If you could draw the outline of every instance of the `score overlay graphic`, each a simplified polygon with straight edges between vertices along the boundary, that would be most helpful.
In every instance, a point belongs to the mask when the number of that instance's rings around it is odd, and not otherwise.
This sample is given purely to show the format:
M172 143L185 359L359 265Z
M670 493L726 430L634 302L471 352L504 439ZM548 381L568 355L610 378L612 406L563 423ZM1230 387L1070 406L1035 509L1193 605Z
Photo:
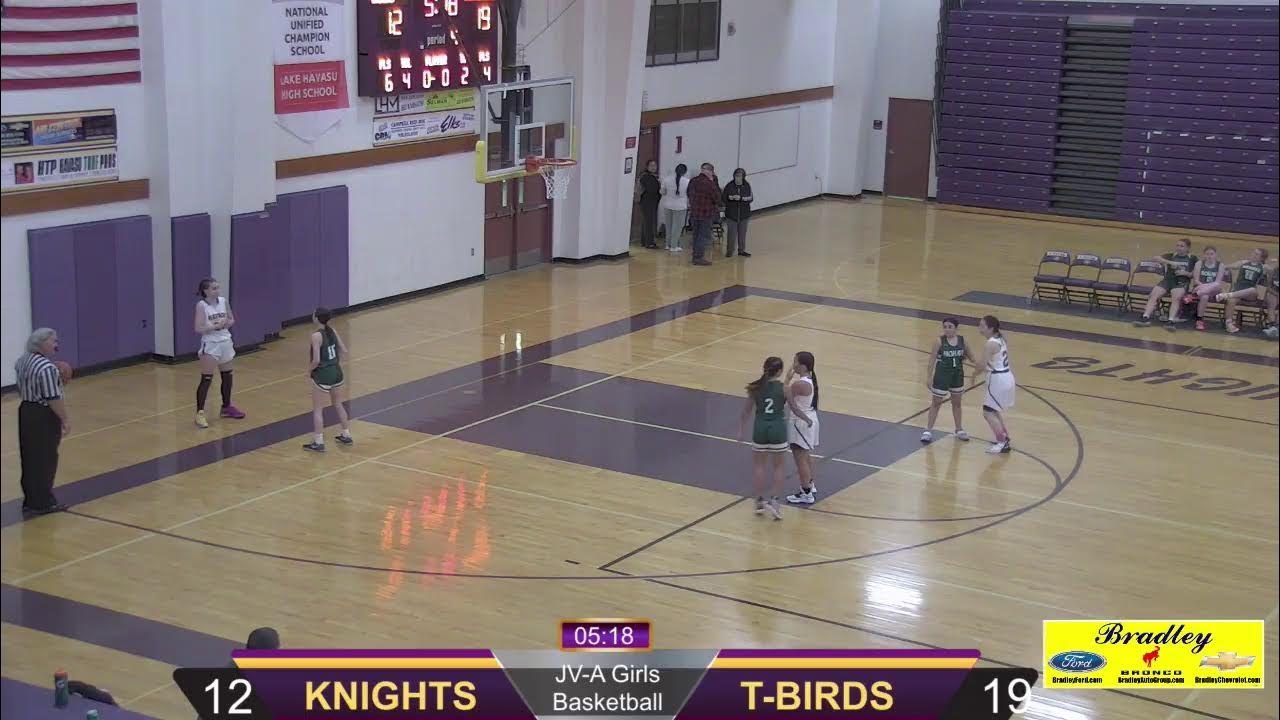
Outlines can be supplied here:
M175 680L201 717L211 719L274 720L395 718L429 720L449 718L503 719L593 717L642 718L883 718L887 720L998 720L1021 713L1032 694L1039 674L1030 668L979 667L980 653L976 650L652 650L650 622L637 619L580 619L561 622L559 644L565 650L317 650L235 651L235 667L178 669Z

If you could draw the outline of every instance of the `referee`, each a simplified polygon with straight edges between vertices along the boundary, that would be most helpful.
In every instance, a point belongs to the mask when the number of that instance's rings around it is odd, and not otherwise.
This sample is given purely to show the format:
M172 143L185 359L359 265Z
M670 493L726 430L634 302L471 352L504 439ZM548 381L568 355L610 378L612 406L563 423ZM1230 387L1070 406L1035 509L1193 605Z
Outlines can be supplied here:
M52 491L58 463L58 451L61 438L70 431L70 421L64 404L62 382L59 370L49 358L58 350L58 339L55 330L40 327L30 335L24 353L15 364L18 391L22 401L19 407L19 439L21 462L21 484L24 496L23 511L27 513L45 514L64 510L66 506L58 503Z

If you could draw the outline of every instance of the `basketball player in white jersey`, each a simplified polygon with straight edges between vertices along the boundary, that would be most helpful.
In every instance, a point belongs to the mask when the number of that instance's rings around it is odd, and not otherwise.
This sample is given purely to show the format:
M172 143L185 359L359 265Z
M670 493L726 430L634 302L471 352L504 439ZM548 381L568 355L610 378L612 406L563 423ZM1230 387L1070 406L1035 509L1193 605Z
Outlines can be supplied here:
M1008 349L1006 341L1001 333L999 320L995 316L986 315L979 322L980 333L985 337L984 360L977 374L984 370L989 374L986 386L986 393L982 408L983 414L995 437L995 441L986 452L992 454L1011 453L1011 442L1003 414L1014 405L1016 382L1010 366Z
M204 409L215 369L220 373L222 402L220 416L224 418L242 419L246 415L231 403L232 380L233 376L232 363L235 353L230 329L236 321L226 297L219 296L220 286L216 279L206 278L200 282L198 292L200 299L196 304L194 318L194 330L202 336L198 355L201 377L197 390L195 424L201 428L208 428L209 424Z
M819 390L816 376L814 356L808 351L797 352L784 384L788 387L788 442L793 454L801 487L797 493L787 496L787 502L794 504L814 504L816 491L812 466L811 453L818 446L819 436L818 409Z

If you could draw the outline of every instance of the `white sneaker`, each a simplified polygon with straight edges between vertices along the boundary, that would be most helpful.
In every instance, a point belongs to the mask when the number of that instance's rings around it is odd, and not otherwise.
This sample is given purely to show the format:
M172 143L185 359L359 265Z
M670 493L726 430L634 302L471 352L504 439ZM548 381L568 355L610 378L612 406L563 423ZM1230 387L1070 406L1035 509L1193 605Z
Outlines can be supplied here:
M922 432L920 437L920 441L924 443L928 443L932 442L933 438L931 431L927 430Z
M678 246L669 246L668 249L671 252L682 252L682 247Z
M756 498L755 500L754 511L756 515L763 515L765 511L765 501L761 498Z
M1000 454L1005 452L1006 443L997 441L988 448L986 452L988 454Z
M786 502L793 504L803 504L810 505L815 502L815 496L812 488L807 491L802 489L792 494L786 496Z
M774 498L766 502L766 507L772 515L773 519L776 521L782 520L782 516L778 499Z
M954 436L957 440L964 441L969 441L970 437L966 430L956 430Z

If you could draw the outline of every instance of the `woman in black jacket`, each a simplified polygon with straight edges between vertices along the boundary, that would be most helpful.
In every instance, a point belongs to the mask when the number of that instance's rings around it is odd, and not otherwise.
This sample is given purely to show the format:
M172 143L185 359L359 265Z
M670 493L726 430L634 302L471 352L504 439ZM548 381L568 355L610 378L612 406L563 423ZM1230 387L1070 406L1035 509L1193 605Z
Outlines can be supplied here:
M641 240L642 247L649 248L656 248L657 213L661 196L661 183L657 175L657 160L649 160L639 178L640 192L639 203L642 217Z
M745 180L745 170L737 167L733 174L733 179L723 188L723 198L725 210L726 240L726 257L731 257L735 254L744 257L752 256L746 249L746 236L750 213L750 205L753 199L751 185Z

